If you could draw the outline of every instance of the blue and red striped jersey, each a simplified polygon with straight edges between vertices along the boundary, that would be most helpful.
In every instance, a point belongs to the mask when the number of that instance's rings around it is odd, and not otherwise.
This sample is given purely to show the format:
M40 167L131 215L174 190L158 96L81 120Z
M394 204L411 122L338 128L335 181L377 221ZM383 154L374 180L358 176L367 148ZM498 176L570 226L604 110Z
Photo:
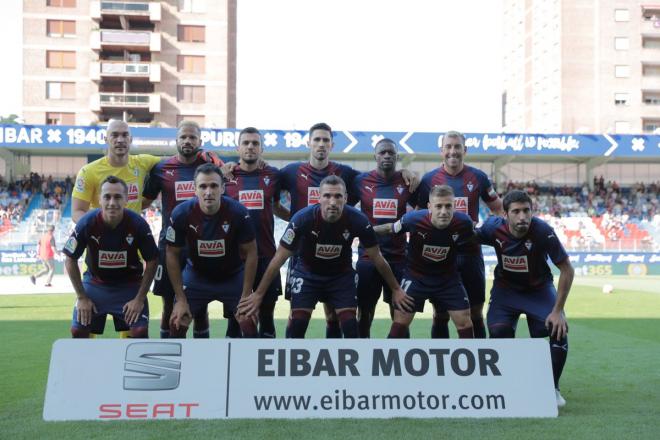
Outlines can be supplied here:
M359 174L354 180L353 191L359 199L361 211L366 215L372 225L392 223L401 218L407 211L407 205L416 206L416 193L411 194L408 187L405 183L400 171L398 171L389 179L382 177L376 169L366 173ZM387 261L394 262L404 261L406 241L405 235L378 236L378 242L381 252ZM360 245L359 252L361 259L369 259Z
M230 180L225 180L225 195L240 202L248 211L256 236L259 258L272 258L275 252L273 205L279 199L280 187L280 171L276 168L270 166L250 172L243 171L237 164L232 171L234 178Z
M82 279L90 282L109 285L141 282L143 271L143 263L141 257L148 261L154 260L158 256L158 251L148 224L140 215L124 208L122 221L115 228L111 228L103 222L101 209L95 209L86 213L77 223L74 230L64 246L63 252L68 256L77 260L86 249L85 259L87 267Z
M507 288L524 291L535 290L553 282L553 277L547 262L548 257L557 265L569 257L552 227L542 220L535 217L532 218L528 232L522 238L517 238L512 235L504 218L495 216L489 218L482 227L477 229L477 235L482 243L493 246L497 255L498 263L495 269L495 284Z
M297 253L296 269L303 271L321 275L338 275L352 270L352 242L355 237L359 238L360 242L364 247L369 248L377 245L377 240L374 230L365 215L355 208L348 206L344 206L342 215L336 222L330 223L323 220L320 205L313 205L301 210L293 216L280 241L280 246Z
M240 245L254 240L254 233L248 210L236 201L226 196L222 196L220 210L215 214L210 216L203 213L201 209L197 198L190 199L177 206L174 210L166 234L167 246L184 247L187 257L187 266L193 273L206 279L215 280L223 279L241 270L243 265L240 253Z

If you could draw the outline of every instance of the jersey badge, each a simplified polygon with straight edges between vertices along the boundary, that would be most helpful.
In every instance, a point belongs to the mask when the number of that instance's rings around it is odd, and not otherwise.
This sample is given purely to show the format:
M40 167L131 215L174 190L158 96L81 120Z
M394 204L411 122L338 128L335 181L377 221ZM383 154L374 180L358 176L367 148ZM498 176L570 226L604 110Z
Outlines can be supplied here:
M81 178L76 179L75 187L76 191L80 192L84 192L85 190L85 181L83 177L79 177Z
M468 182L467 185L466 185L469 191L472 192L474 188L474 186L472 182Z
M264 183L267 187L268 186L270 182L270 178L267 176L263 178Z
M77 248L77 240L73 237L69 237L64 247L64 249L70 252L70 253L74 253L76 248Z
M342 234L342 236L343 236L345 240L349 240L350 237L350 233L346 228Z
M532 242L530 240L526 240L525 244L525 248L526 247L528 251L531 251L532 246Z
M455 243L458 239L459 237L459 234L458 233L454 233L453 235L452 233L452 238Z
M134 240L134 237L130 233L126 236L126 240L129 245L133 245L132 244Z
M285 232L282 237L282 241L287 244L291 245L295 237L295 233L293 229L289 227Z
M166 240L170 242L175 242L176 235L175 230L172 226L168 226L166 233Z
M396 188L399 194L401 195L403 193L404 189L404 187L399 184Z
M230 225L225 221L222 225L222 228L226 234L227 233L229 232Z

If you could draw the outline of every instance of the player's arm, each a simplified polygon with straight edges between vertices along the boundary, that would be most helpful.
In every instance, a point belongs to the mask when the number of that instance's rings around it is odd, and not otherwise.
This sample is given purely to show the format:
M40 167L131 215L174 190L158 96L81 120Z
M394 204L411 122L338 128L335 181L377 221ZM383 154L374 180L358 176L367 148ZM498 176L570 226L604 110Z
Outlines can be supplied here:
M77 223L84 214L89 211L90 206L90 202L81 199L74 196L72 199L72 219L74 223Z
M279 199L278 199L274 201L273 206L273 213L279 218L285 221L289 221L290 219L290 210L283 206L281 204Z
M392 291L392 302L401 310L412 312L414 304L414 299L406 294L401 288L389 265L383 257L378 246L373 246L365 249L365 252Z
M65 262L65 268L75 292L77 299L76 305L78 321L84 326L91 324L91 320L94 313L97 311L95 306L91 299L86 294L82 282L80 270L78 266L78 260L72 257L67 255Z
M287 259L293 255L294 252L280 245L277 250L273 258L270 262L257 288L252 294L247 297L243 297L240 302L238 308L238 313L250 316L257 315L260 305L267 290L278 272Z
M568 325L565 317L564 310L565 305L574 277L574 269L571 264L568 257L556 265L560 271L557 292L557 296L555 304L551 312L546 319L545 324L550 331L550 337L559 340L566 336L568 331Z
M252 289L256 273L258 256L257 253L257 245L254 239L246 243L241 243L239 246L241 255L245 255L246 257L244 265L244 274L243 287L241 297L241 299L246 298L252 294Z
M123 306L123 311L126 323L130 325L137 322L144 307L144 304L150 287L156 272L158 264L158 260L155 257L145 262L145 267L139 289L136 297Z
M182 271L180 263L181 252L181 248L168 243L166 250L166 264L170 281L175 294L175 302L171 316L170 323L177 329L181 326L188 326L193 318L183 289Z
M141 209L143 210L149 207L153 203L154 199L151 199L143 195L141 203Z
M411 170L405 169L401 169L402 177L407 186L410 193L413 193L418 187L420 185L421 179L418 173Z
M504 216L503 206L502 199L498 196L496 199L486 203L492 213L497 216Z

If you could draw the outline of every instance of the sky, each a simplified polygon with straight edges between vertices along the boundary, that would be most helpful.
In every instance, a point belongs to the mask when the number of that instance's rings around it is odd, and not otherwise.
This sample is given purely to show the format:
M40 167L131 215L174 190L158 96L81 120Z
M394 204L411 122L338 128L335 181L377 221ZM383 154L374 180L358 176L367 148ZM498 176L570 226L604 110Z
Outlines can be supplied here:
M237 87L237 123L238 127L250 125L268 129L306 129L315 122L324 121L339 130L390 131L444 131L452 129L469 132L500 132L501 110L501 1L486 0L440 1L408 0L238 0ZM22 0L3 0L3 14L0 20L0 38L5 44L3 50L8 59L15 60L2 68L0 85L0 115L20 113L22 62L21 41L22 23L14 18L20 15Z

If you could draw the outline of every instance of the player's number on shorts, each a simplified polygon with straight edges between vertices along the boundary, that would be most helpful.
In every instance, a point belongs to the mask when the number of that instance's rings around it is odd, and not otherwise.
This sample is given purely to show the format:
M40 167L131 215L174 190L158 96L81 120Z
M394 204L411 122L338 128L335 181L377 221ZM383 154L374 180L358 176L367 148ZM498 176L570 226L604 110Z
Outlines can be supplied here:
M407 291L410 286L412 282L412 280L402 279L401 283L401 287L403 291L407 293Z
M291 292L296 294L300 293L303 283L303 279L301 278L291 278L291 283L290 281L291 288Z
M154 278L154 280L159 281L161 280L163 271L163 267L162 265L158 265L157 268Z

